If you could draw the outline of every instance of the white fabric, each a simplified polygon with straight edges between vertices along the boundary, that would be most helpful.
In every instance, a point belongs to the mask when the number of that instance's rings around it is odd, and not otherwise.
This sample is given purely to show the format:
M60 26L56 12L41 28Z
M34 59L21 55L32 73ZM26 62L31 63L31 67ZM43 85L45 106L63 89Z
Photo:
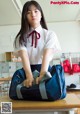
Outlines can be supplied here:
M17 38L16 44L17 44L15 48L15 51L26 50L26 52L27 52L29 56L30 64L41 64L42 62L43 53L44 49L53 49L53 56L54 54L54 53L61 50L58 40L56 34L52 31L44 29L40 26L35 29L39 34L40 32L40 39L38 39L37 47L35 48L33 43L33 46L31 46L32 42L32 36L28 37L30 38L25 37L26 41L27 41L27 45L26 46L22 45L19 45L19 38ZM34 30L32 27L29 33ZM52 57L51 58L52 60Z

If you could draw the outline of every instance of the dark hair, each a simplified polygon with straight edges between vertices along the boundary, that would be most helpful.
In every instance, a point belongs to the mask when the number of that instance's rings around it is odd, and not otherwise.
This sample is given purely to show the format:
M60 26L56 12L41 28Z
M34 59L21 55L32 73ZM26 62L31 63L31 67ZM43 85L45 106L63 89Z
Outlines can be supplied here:
M31 5L33 5L41 12L41 16L42 16L40 24L41 24L42 28L47 29L48 29L45 21L44 15L42 9L38 3L36 1L32 0L27 2L26 2L23 7L22 13L21 24L21 28L17 35L15 39L15 43L14 41L16 47L16 40L19 36L19 44L23 44L21 43L25 42L24 37L25 33L27 33L30 27L30 26L26 17L26 13L27 13Z

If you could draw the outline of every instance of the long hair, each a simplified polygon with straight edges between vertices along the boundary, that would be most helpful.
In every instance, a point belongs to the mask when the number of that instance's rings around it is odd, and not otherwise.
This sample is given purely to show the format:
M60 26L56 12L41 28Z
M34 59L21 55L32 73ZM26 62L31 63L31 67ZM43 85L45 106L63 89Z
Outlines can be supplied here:
M17 35L16 36L14 44L15 42L15 47L16 45L16 40L19 36L19 44L22 44L24 41L25 43L24 36L28 31L30 28L30 26L27 19L26 15L29 10L30 6L33 5L41 12L41 17L42 15L40 23L42 27L42 28L47 29L48 29L46 24L43 12L41 7L36 1L33 0L26 2L23 7L21 21L21 28Z

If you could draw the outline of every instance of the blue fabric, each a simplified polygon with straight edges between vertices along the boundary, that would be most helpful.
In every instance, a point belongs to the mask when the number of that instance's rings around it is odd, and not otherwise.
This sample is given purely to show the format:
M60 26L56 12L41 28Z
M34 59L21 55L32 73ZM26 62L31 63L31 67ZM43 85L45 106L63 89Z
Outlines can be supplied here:
M38 65L31 65L31 68L32 72L36 70L40 72L41 68L41 64L36 64ZM51 66L49 66L48 69L49 72L51 70Z
M46 83L46 92L47 90L49 94L52 99L53 99L53 96L55 96L54 99L55 100L64 98L66 95L66 89L65 80L64 71L61 65L55 65L57 66L52 66L51 71L52 78ZM57 83L58 83L58 84L57 85ZM52 91L53 90L55 91Z
M45 81L46 92L47 94L48 99L43 98L45 99L43 99L40 93L39 86L38 84L33 85L33 86L28 88L24 86L21 88L21 92L23 99L28 100L45 100L54 101L60 99L62 99L66 97L66 91L65 80L64 71L61 65L55 65L57 66L53 66L48 69L52 77L52 78L49 79ZM12 99L20 100L19 99L17 95L16 89L18 85L22 83L26 78L25 73L23 69L24 68L17 70L14 74L12 78L12 79L9 92L9 97ZM36 66L31 66L32 71L36 70L36 68L39 72L41 67L41 66L40 64L38 68L38 66L34 67Z
M37 64L39 65L31 65L31 68L32 72L36 70L40 72L41 68L41 64Z

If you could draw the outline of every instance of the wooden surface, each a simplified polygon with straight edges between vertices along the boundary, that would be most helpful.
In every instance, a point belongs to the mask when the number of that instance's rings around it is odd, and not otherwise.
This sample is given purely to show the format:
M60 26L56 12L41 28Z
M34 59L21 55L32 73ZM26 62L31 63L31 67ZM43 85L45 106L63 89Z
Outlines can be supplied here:
M75 93L75 94L80 100L80 91L69 91L67 92L72 94L73 93ZM80 109L79 107L76 111L76 114L80 114Z
M0 78L0 82L3 81L10 81L11 79L11 77L7 77L5 78Z
M65 99L52 102L53 101L49 102L39 101L34 102L36 101L27 101L23 100L25 101L21 100L16 101L18 100L12 100L8 97L4 96L6 97L1 97L0 100L0 102L12 102L12 105L13 109L18 110L24 110L31 109L29 110L34 109L62 109L66 108L64 109L69 108L69 109L72 108L80 108L80 99L74 94L70 94L72 93L68 94L67 95Z
M75 94L80 100L80 91L68 91L69 94Z

